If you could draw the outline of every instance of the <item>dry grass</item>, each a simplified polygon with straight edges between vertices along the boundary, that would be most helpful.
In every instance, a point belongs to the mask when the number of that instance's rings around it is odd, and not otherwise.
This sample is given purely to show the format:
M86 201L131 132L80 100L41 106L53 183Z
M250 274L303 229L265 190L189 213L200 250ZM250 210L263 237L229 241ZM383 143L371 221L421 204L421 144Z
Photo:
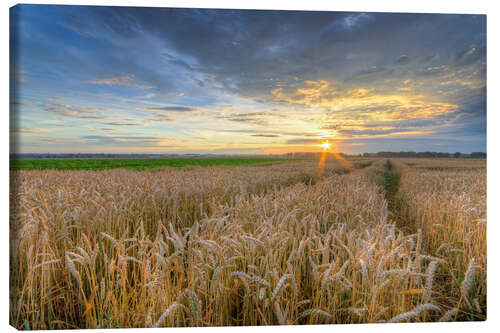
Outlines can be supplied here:
M330 161L321 169L314 161L262 166L198 168L145 172L118 170L96 172L80 171L20 171L12 173L11 212L11 296L10 321L15 327L37 329L182 326L307 324L453 320L457 318L484 319L485 299L485 224L478 223L472 213L452 215L463 189L473 203L482 206L485 201L485 187L460 187L470 176L480 183L485 170L473 169L477 174L453 172L447 189L457 192L442 197L439 209L426 201L424 197L410 200L414 206L408 209L421 231L411 234L400 231L392 220L382 188L371 177L383 169L385 160L370 164L365 160L341 162ZM439 190L426 184L438 181L431 171L404 167L401 187L410 197ZM433 236L429 225L417 221L427 219L428 209L433 209L433 224L440 222L452 229L452 218L461 218L454 235ZM462 251L453 251L458 247L441 244L463 242ZM455 280L445 278L453 273Z

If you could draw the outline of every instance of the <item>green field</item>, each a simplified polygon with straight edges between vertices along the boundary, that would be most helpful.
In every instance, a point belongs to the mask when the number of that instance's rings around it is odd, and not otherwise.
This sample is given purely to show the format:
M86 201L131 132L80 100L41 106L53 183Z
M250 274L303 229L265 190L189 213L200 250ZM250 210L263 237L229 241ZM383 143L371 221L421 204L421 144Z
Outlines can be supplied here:
M68 170L102 170L116 168L121 168L141 170L163 167L168 167L181 168L187 166L198 166L243 165L262 163L272 163L288 161L291 159L271 158L114 158L100 159L87 158L83 159L10 159L10 170L38 170L45 169Z

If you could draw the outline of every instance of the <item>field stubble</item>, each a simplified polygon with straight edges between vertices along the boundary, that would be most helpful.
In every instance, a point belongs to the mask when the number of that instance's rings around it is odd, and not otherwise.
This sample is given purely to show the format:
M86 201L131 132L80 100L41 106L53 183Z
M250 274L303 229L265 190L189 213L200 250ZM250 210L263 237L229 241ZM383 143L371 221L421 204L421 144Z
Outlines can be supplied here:
M383 173L385 160L341 162L327 161L319 176L317 162L307 161L261 166L199 168L145 172L116 170L98 172L80 171L16 171L11 174L11 298L10 321L15 327L36 329L176 326L249 325L391 322L405 321L480 320L485 318L486 273L485 218L485 171L473 169L476 174L448 173L450 185L430 185L441 180L430 171L403 164L394 166L402 173L400 191L412 198L408 213L418 224L414 234L396 227L382 187L372 177ZM447 194L441 206L433 206L424 198ZM431 232L436 224L443 224L443 232ZM474 177L475 187L467 187L467 177ZM450 215L458 206L464 209L457 215ZM461 220L454 230L455 219Z

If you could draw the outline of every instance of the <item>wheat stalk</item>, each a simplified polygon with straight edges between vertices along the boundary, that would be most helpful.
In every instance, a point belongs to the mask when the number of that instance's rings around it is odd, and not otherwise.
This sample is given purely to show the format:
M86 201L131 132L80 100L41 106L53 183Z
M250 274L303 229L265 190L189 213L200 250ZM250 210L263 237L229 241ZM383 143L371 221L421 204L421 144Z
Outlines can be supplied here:
M169 315L171 313L178 308L184 309L187 310L185 306L181 304L177 303L173 303L166 309L154 325L155 328L158 328Z
M273 292L271 297L271 301L274 301L275 298L286 280L291 278L291 276L290 274L286 274L282 276L278 282L278 283Z
M439 319L439 322L446 322L451 321L453 317L455 317L458 312L458 308L453 308L449 310Z
M296 318L295 322L299 321L302 318L307 317L305 316L317 315L321 316L327 319L333 319L333 315L323 310L319 309L308 309L303 312Z
M411 319L417 316L421 313L425 311L427 311L434 310L439 312L440 308L433 304L427 303L428 304L423 304L416 307L412 310L411 311L400 314L394 317L389 320L390 323L395 323Z

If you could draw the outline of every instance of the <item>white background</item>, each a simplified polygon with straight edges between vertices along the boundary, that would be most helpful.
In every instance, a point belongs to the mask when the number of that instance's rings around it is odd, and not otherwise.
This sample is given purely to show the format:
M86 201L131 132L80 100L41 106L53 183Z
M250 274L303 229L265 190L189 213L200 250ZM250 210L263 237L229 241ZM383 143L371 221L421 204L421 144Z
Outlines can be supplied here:
M309 0L305 1L289 0L204 0L171 0L155 1L149 0L139 1L135 0L65 1L44 1L28 0L28 3L63 4L165 7L229 8L244 9L280 9L303 10L358 11L385 12L487 14L487 87L488 95L487 112L488 134L487 139L488 169L488 291L487 321L478 323L446 323L396 324L340 325L246 327L235 329L239 332L248 332L257 330L265 332L297 332L307 330L326 332L401 332L451 330L458 332L482 330L491 331L499 331L500 317L499 307L500 301L499 289L500 285L498 261L499 252L499 243L496 238L500 237L498 201L500 203L500 177L495 168L500 168L498 155L500 140L500 131L495 129L500 125L498 114L499 76L500 55L499 51L500 15L496 1L478 0L471 1L433 0L402 1L394 0L355 0L343 1ZM2 72L1 80L0 139L0 213L0 236L0 325L10 331L15 331L9 324L9 259L8 252L9 234L8 230L9 206L9 86L9 8L17 3L13 1L5 1L1 11L2 40L1 44ZM204 332L233 331L234 327L193 329L177 328L168 330L175 331ZM152 331L154 329L142 329L141 332ZM137 330L117 330L125 332L133 332ZM110 330L96 330L102 332L110 332Z

